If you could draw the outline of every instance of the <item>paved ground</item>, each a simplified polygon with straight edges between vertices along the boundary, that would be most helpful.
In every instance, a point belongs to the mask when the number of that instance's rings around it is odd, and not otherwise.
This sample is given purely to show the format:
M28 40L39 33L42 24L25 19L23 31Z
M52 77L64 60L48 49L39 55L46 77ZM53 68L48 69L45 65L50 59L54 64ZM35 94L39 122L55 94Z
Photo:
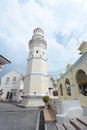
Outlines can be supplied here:
M0 103L0 130L36 130L37 123L38 119L38 116L40 111L36 110L29 110L29 108L24 108L18 107L14 104L8 103ZM87 107L84 107L84 115L87 115ZM54 126L52 125L51 127L51 125L49 126L53 129Z
M36 130L38 115L39 111L32 110L28 110L28 108L26 109L27 108L22 108L16 107L16 105L8 103L0 103L0 130Z
M83 115L86 116L87 116L87 107L83 107Z

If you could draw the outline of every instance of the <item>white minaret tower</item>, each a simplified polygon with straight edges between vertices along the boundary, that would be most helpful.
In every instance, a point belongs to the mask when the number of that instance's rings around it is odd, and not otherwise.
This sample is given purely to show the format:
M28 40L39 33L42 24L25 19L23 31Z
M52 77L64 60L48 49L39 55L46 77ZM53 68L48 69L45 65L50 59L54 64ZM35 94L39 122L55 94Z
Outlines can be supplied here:
M33 32L33 34L32 38L29 42L29 50L30 48L29 55L27 61L28 62L27 65L27 73L25 77L24 89L24 93L22 103L23 104L26 106L43 106L44 104L42 100L42 96L47 95L48 93L48 82L47 69L47 65L46 52L47 44L45 40L44 39L43 33L44 35L44 33L42 29L38 28L36 28Z

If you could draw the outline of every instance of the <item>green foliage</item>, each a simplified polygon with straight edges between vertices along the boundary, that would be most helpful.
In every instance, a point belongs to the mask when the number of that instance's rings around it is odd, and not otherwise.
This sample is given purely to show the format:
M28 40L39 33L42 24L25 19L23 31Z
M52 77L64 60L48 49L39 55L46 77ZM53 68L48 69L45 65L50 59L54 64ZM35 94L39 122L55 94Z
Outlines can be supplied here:
M47 96L45 96L42 98L45 103L49 103L50 99L50 97L46 95Z

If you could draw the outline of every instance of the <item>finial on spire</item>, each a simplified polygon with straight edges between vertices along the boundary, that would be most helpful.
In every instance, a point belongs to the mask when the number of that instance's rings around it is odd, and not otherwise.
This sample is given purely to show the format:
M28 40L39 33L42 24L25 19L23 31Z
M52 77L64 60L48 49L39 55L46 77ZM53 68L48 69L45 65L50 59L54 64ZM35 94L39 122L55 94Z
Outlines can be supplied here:
M33 33L35 38L38 37L43 38L43 34L44 34L43 30L41 28L38 28L34 29Z

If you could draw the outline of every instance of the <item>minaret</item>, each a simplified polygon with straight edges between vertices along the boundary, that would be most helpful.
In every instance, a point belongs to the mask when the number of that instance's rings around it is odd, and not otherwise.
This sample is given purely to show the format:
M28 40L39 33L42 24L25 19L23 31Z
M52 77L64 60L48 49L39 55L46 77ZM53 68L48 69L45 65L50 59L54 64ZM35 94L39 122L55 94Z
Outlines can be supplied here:
M44 39L44 33L42 29L38 28L37 28L33 31L33 35L32 38L29 42L29 51L30 49L27 61L27 70L25 78L24 87L24 93L23 97L22 104L29 106L43 106L44 104L42 100L42 96L47 95L48 93L48 84L47 67L47 63L46 54L47 44L45 40Z

